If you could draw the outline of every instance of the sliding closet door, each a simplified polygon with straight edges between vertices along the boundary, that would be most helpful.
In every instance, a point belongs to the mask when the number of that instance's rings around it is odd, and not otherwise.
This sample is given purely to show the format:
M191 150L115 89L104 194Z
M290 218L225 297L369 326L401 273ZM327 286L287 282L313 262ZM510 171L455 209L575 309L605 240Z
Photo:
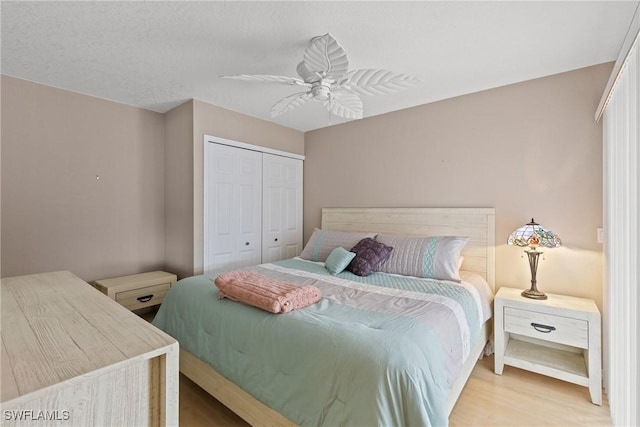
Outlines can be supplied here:
M262 262L266 263L294 257L299 255L302 250L302 182L303 178L302 169L303 160L263 153L263 229Z
M210 143L205 149L205 207L204 230L205 234L204 257L204 269L205 273L215 270L232 269L261 263L262 179L262 153L220 144Z

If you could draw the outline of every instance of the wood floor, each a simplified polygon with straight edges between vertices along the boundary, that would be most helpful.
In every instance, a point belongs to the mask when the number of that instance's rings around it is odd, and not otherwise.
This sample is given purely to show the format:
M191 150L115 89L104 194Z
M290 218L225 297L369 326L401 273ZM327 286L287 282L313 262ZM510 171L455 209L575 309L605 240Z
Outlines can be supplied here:
M603 395L603 406L592 405L587 388L571 384L511 367L505 366L503 376L493 374L493 357L486 357L476 366L459 400L450 417L450 425L454 427L459 426L611 426L608 403ZM189 427L208 426L248 426L245 422L213 398L187 378L180 375L180 425Z

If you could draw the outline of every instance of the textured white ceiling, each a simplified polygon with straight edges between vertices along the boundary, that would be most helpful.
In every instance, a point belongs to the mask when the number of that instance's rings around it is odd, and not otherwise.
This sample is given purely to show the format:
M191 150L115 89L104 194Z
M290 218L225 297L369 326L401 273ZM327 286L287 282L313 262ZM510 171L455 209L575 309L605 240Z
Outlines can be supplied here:
M422 81L418 86L390 95L363 97L365 117L596 64L615 60L638 3L634 1L504 2L483 1L377 2L364 1L344 2L313 1L296 2L19 2L1 1L1 69L4 74L153 110L162 113L192 98L303 131L324 127L344 121L330 116L321 104L312 102L273 120L268 113L273 103L300 88L220 79L219 75L248 74L268 74L296 76L296 67L310 38L330 31L349 54L350 68L381 68L412 75Z

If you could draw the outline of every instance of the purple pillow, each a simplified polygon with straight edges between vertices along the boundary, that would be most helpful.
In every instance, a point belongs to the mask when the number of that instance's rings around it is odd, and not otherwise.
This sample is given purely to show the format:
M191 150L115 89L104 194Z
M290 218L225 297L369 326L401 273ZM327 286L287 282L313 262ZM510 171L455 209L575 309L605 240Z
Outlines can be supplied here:
M364 238L357 243L350 251L356 253L355 257L348 266L347 270L359 276L367 276L376 270L382 263L388 259L393 248L371 238Z

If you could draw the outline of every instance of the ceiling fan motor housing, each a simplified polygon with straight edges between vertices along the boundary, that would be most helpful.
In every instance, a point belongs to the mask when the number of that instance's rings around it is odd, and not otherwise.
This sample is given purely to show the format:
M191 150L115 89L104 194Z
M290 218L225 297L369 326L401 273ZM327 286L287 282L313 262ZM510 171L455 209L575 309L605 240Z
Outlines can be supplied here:
M331 92L329 84L321 80L321 81L314 83L311 89L311 92L314 100L321 101L325 101L330 98Z

